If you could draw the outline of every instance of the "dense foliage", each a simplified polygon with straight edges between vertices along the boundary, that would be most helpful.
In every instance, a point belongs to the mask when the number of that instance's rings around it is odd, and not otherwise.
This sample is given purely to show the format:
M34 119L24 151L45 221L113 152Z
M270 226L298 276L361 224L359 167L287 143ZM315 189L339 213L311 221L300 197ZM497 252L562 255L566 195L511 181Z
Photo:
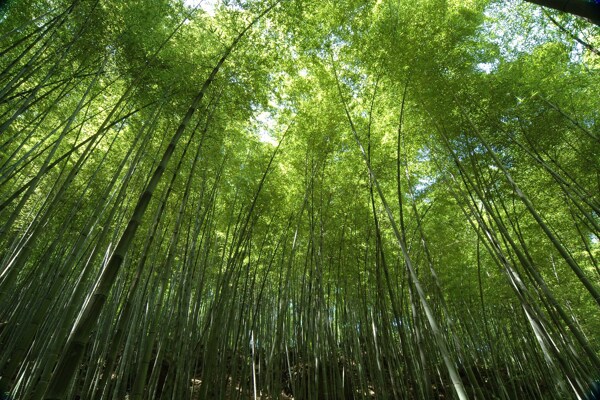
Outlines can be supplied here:
M586 20L521 2L506 0L255 1L185 2L178 0L36 0L0 2L0 213L0 394L15 399L321 399L400 398L555 399L586 398L600 374L600 28Z

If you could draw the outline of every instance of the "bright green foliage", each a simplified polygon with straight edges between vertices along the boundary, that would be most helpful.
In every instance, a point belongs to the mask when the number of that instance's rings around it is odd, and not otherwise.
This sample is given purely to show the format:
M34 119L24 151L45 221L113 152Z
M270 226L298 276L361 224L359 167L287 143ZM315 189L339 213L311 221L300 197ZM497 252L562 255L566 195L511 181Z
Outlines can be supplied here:
M40 0L2 5L0 21L0 389L15 399L337 399L392 398L563 399L584 397L592 382L600 378L600 139L600 30L586 21L516 1L453 0L308 2L295 0L199 2L198 7L179 0Z

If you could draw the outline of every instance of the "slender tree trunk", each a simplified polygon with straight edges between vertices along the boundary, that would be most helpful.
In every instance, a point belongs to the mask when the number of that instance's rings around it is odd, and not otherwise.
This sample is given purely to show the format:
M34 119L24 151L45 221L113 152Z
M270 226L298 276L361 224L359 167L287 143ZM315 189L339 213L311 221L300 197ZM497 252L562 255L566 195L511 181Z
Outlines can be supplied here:
M138 201L132 216L99 280L93 296L84 310L73 331L60 360L56 368L45 396L46 400L60 400L64 397L68 384L71 380L78 366L92 331L105 302L109 292L115 281L126 254L141 223L152 196L161 179L178 142L220 69L238 43L258 20L277 4L276 2L260 14L238 35L224 53L213 69L199 92L193 100L191 105L165 151L159 164Z

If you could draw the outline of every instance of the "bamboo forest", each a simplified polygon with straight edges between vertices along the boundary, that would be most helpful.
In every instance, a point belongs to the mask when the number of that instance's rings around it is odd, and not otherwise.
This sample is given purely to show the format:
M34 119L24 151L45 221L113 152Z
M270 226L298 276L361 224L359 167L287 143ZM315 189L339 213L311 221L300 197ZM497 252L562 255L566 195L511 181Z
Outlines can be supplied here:
M587 0L0 0L0 400L181 400L508 399L600 400L600 1Z

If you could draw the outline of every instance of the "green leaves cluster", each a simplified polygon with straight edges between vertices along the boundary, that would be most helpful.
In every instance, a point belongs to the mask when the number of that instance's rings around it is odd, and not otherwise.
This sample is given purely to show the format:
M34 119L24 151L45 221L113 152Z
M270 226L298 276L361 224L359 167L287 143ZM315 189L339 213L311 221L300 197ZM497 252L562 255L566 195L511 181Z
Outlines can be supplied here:
M180 1L41 0L8 3L0 22L0 385L15 398L232 398L289 396L295 398L397 398L566 398L584 394L600 363L600 327L597 317L600 268L600 164L598 28L568 16L509 1L452 0L307 2L284 0L255 22L268 4L260 1L219 2L211 14ZM62 369L73 348L77 355L68 374Z

